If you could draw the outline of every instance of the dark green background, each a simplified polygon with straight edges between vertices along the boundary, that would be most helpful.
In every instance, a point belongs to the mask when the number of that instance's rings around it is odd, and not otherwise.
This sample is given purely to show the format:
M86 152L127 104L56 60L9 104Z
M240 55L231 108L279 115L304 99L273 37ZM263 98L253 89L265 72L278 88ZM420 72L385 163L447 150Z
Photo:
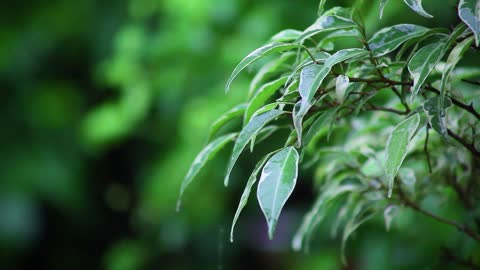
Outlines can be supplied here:
M217 116L245 98L251 73L244 73L234 83L229 96L224 94L224 83L237 62L250 51L266 42L270 36L285 28L304 29L316 19L318 0L217 0L45 1L5 1L0 11L0 269L101 269L118 270L141 269L341 269L339 239L330 238L328 223L321 228L309 254L291 252L290 241L293 233L314 198L308 173L303 175L280 220L275 240L268 241L265 221L254 200L248 205L237 226L236 242L228 243L229 228L243 185L258 155L241 159L232 176L232 186L224 190L222 182L228 150L211 162L186 193L182 212L174 212L181 181L195 155L204 145L209 125ZM451 228L428 220L415 222L409 230L386 232L380 218L361 229L347 247L350 269L435 269L444 265L440 257L442 245L455 243L458 234ZM456 25L455 1L425 0L424 7L436 18L426 19L416 14L400 1L390 1L382 20L378 20L378 2L365 0L365 19L369 35L384 26L402 23L449 27ZM326 5L351 6L355 1L332 1ZM405 221L416 218L415 214L405 211Z

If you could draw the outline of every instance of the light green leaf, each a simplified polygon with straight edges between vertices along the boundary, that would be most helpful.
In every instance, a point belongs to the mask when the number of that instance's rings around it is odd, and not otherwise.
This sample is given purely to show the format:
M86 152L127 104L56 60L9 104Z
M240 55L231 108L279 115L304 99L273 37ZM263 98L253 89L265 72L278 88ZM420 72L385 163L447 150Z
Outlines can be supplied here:
M433 16L426 12L422 6L422 1L420 0L404 0L405 3L413 10L418 14L427 18L433 18Z
M382 29L373 35L373 36L369 41L369 46L375 56L382 56L393 51L397 48L403 43L413 38L423 35L429 29L422 26L415 25L411 24L401 24L390 27L387 27Z
M293 191L296 183L298 172L298 166L299 156L294 147L287 147L277 153L270 158L263 169L261 177L258 185L257 194L258 201L267 221L269 238L273 239L275 228L282 209L284 205Z
M291 29L285 29L274 35L270 40L270 41L275 42L288 42L296 40L302 33L302 31Z
M254 112L264 105L264 103L276 93L278 89L280 89L286 82L288 77L285 76L265 84L260 88L250 102L245 112L244 119L244 123L248 123Z
M345 92L347 88L349 85L349 78L343 75L339 75L336 80L336 86L335 91L337 99L340 103L343 103L345 96Z
M317 13L319 17L320 16L323 14L324 8L324 7L326 0L320 0Z
M253 186L257 180L257 176L267 160L272 155L278 151L270 153L265 156L257 163L248 180L245 188L241 196L240 201L238 206L232 223L230 235L230 241L233 242L233 234L235 226L241 212L246 205L251 192L251 190Z
M314 141L315 137L319 134L320 130L330 125L326 125L331 122L332 117L334 117L336 109L331 109L326 111L317 118L306 133L303 139L303 143L306 148L308 148L310 143Z
M380 0L379 13L380 20L382 18L384 9L389 0Z
M260 88L261 84L274 77L278 74L289 70L290 68L288 62L292 57L296 56L296 52L286 52L279 57L274 59L262 66L252 79L249 87L248 96L249 100L255 92Z
M247 107L247 104L239 104L228 111L216 120L213 123L210 128L209 134L207 140L207 142L211 140L211 139L221 127L234 118L243 115Z
M424 47L419 50L412 58L408 64L408 69L413 78L412 95L410 99L411 103L418 94L421 87L435 66L441 59L443 56L443 48L445 44L442 40L442 42L431 44Z
M216 153L224 147L228 142L233 141L237 134L238 133L232 133L220 137L216 139L206 146L196 157L190 167L181 185L179 197L177 203L177 210L178 212L181 206L181 201L184 191L193 180L195 176L196 176L206 163L208 161L214 157Z
M394 205L390 205L386 207L384 211L384 219L385 223L386 231L389 231L390 229L391 223L393 219L396 215L397 214L399 209L398 206Z
M297 38L296 42L300 43L309 38L315 35L325 31L330 31L348 28L353 28L357 25L349 18L341 16L349 12L345 9L339 8L335 8L328 11L317 19L314 24L313 24L303 31L302 35L298 38Z
M463 55L471 45L473 41L473 37L469 37L464 40L456 45L450 53L447 59L445 67L442 75L440 87L440 99L438 105L439 109L438 111L441 118L445 117L445 110L444 112L445 104L445 99L447 88L448 81L452 72L457 64L461 59Z
M247 124L240 133L235 143L234 147L229 163L227 167L227 171L224 182L225 186L228 186L229 179L232 169L241 153L248 143L252 137L254 137L260 130L265 125L285 112L280 110L276 110L274 109L258 115L253 117Z
M394 179L404 160L406 156L409 144L415 132L418 127L420 120L419 114L415 114L402 121L394 128L392 132L389 136L387 141L385 153L386 162L385 163L385 167L386 177L388 185L388 197L391 197L393 187Z
M303 46L298 44L284 43L272 43L261 47L255 50L245 57L235 68L227 82L226 87L226 92L228 92L232 82L239 73L249 65L257 60L262 57L271 53L277 52L284 51L296 48L303 48Z
M477 0L460 0L458 6L458 14L461 19L471 30L474 33L476 46L478 47L480 43L480 2Z

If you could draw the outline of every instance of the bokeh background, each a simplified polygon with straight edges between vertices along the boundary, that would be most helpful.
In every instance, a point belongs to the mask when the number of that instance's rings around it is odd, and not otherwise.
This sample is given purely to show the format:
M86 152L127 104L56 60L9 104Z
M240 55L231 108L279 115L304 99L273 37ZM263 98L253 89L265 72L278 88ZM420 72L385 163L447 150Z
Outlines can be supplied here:
M243 157L234 171L230 188L224 189L222 182L229 148L212 160L186 193L182 211L174 211L180 183L196 153L204 146L210 122L244 98L252 74L247 72L239 77L228 96L224 94L224 85L231 71L244 55L265 42L275 33L285 28L304 29L316 20L318 0L82 0L32 0L4 2L0 11L0 269L97 269L120 270L143 269L391 269L432 269L428 265L443 265L438 256L445 239L454 244L458 235L454 230L432 221L418 221L412 229L386 231L380 218L364 226L347 247L349 267L340 264L340 241L330 237L328 222L321 228L309 253L295 253L289 248L292 235L314 198L309 173L303 175L281 218L275 241L267 240L266 223L253 197L237 224L236 242L228 243L230 224L245 181L259 155L254 152L249 158ZM423 7L436 17L429 20L419 16L400 1L390 1L382 19L378 21L378 1L365 1L365 19L369 35L384 26L405 22L431 26L451 27L458 22L455 12L455 1L426 0ZM327 1L327 5L352 6L355 1Z

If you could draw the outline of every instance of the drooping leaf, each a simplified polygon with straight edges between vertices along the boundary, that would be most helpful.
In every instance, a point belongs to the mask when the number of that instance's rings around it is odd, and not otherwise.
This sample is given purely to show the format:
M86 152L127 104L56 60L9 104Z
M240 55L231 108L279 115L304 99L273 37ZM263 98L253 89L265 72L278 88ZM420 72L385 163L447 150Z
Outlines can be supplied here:
M457 64L461 59L463 55L471 45L473 41L473 37L469 37L457 44L450 53L447 59L442 75L440 87L440 92L441 92L439 101L438 105L439 109L438 111L441 118L445 117L445 110L444 112L445 104L445 99L447 88L448 81L452 72Z
M408 64L408 69L413 78L413 83L411 101L412 102L419 92L421 87L437 63L440 61L443 56L443 50L444 42L441 42L428 45L419 50L412 58Z
M458 14L461 19L471 30L474 34L475 38L475 45L478 47L480 43L480 11L479 4L478 0L460 0L458 6Z
M284 205L292 193L296 183L298 172L298 166L299 156L294 147L287 147L277 153L270 158L263 169L261 177L258 186L257 193L257 197L260 207L264 214L268 224L268 230L269 238L273 239L275 228L282 209Z
M423 105L424 110L432 117L428 120L435 131L446 139L447 139L448 135L447 127L446 126L444 113L442 117L442 112L451 105L451 101L447 98L443 103L442 107L439 107L440 101L441 96L434 96L436 97L429 98Z
M408 62L417 50L419 46L422 42L428 38L430 38L435 35L441 36L443 34L448 34L448 30L444 28L432 28L434 29L430 29L423 34L417 37L411 39L407 41L403 44L398 52L395 57L395 61L400 61L403 55L409 48L413 46L413 47L412 51L411 49L409 55L405 60Z
M391 197L393 187L394 179L404 160L406 156L409 144L415 132L418 127L420 120L419 114L415 114L402 121L394 128L392 132L389 136L386 144L385 157L386 159L385 163L385 167L386 177L388 185L388 197Z
M181 185L179 197L177 203L177 211L180 209L182 196L185 190L206 163L208 161L214 157L216 153L220 150L229 142L233 141L237 134L238 133L232 133L220 137L216 139L206 146L196 157L190 167Z
M379 15L380 19L382 18L384 9L389 0L381 0L380 2L379 11Z
M397 48L402 44L410 39L423 35L428 29L428 28L421 26L410 24L401 24L393 26L384 28L374 34L372 38L368 41L370 49L371 49L375 56L382 56L393 51Z
M221 127L234 118L243 115L247 107L247 104L243 103L245 104L240 104L234 107L225 113L223 115L213 122L213 124L211 125L208 137L207 142L211 140L211 139Z
M319 133L321 129L326 127L330 123L331 119L335 114L335 109L330 109L321 114L313 123L306 133L303 139L303 143L306 148L307 148L314 139Z
M413 10L418 14L427 18L433 18L433 16L426 12L422 6L422 0L404 0L405 3Z
M254 146L256 144L260 143L271 135L276 131L280 129L281 127L274 125L270 125L261 129L256 136L253 137L250 142L250 152L253 152Z
M262 114L253 117L246 125L242 130L236 140L232 154L229 163L227 167L227 171L224 182L225 186L228 186L229 178L231 172L239 156L250 140L254 136L259 132L262 127L285 112L280 110L273 109Z
M322 221L331 205L331 202L335 199L346 193L360 190L360 186L353 184L346 184L340 185L335 182L331 182L333 183L326 187L323 193L319 195L311 209L305 215L299 228L295 234L292 243L292 248L297 251L302 249L307 245L312 233L318 224Z
M343 103L345 97L345 93L347 88L349 85L349 79L348 77L343 75L339 75L336 80L336 86L335 91L337 99L340 103Z
M226 92L228 92L230 88L231 83L239 73L249 65L265 55L276 52L284 51L296 48L302 48L303 46L298 44L286 43L272 43L261 47L255 50L246 56L235 68L227 82L226 87Z
M286 52L279 57L272 60L260 68L251 81L249 87L248 96L249 100L255 92L261 87L261 85L270 79L274 78L277 75L288 70L289 68L288 61L297 54L294 52Z
M281 77L275 80L265 84L259 89L248 105L247 109L245 110L244 121L247 124L254 112L264 105L267 100L277 92L277 90L281 88L285 83L288 77L284 76L286 77Z
M232 223L230 235L230 241L233 242L233 234L235 226L241 212L246 205L251 192L251 190L253 186L257 180L257 176L267 160L268 159L275 153L278 151L274 152L270 153L265 156L257 163L248 180L244 190L241 196L240 201L238 206Z

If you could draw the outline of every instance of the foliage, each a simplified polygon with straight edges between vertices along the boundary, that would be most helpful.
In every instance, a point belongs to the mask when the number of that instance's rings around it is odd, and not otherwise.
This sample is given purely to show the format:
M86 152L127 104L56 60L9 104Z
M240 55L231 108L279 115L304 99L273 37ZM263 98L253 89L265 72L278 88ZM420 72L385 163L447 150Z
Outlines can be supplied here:
M237 65L226 85L227 92L241 71L256 63L258 72L252 82L246 105L240 104L214 123L223 123L243 113L243 126L235 140L225 179L227 186L235 164L249 143L252 151L260 142L259 138L262 133L262 140L283 140L283 147L270 149L271 153L260 159L248 181L232 225L232 231L261 170L257 191L258 202L267 220L269 237L273 237L277 221L282 222L280 213L302 173L311 170L315 172L314 183L317 198L301 224L291 246L295 249L307 248L316 229L333 209L342 209L335 226L343 227L342 252L349 237L364 223L376 216L384 217L388 229L398 209L409 208L424 216L449 225L463 234L462 241L480 243L480 218L479 214L480 176L479 114L477 110L479 99L478 89L479 81L470 79L480 72L478 65L470 70L462 63L462 59L478 52L479 21L478 12L480 2L460 0L458 4L458 14L462 22L450 30L445 28L429 28L414 24L399 24L383 28L368 37L360 9L336 7L324 11L325 1L320 1L318 19L304 31L284 30L273 36L268 43L250 53ZM438 209L426 210L423 203L432 200L445 200L446 205L460 201L464 208L457 221L437 215ZM433 17L422 6L422 1L403 1L415 12L427 18ZM380 1L380 15L388 5L387 1ZM286 134L275 131L278 125L289 130ZM472 247L466 254L480 260ZM475 264L467 259L454 257L457 262ZM204 160L205 149L195 160ZM445 190L453 190L457 196L450 196ZM346 38L350 47L341 47ZM184 183L192 181L189 173ZM219 130L218 124L214 124L213 131Z

